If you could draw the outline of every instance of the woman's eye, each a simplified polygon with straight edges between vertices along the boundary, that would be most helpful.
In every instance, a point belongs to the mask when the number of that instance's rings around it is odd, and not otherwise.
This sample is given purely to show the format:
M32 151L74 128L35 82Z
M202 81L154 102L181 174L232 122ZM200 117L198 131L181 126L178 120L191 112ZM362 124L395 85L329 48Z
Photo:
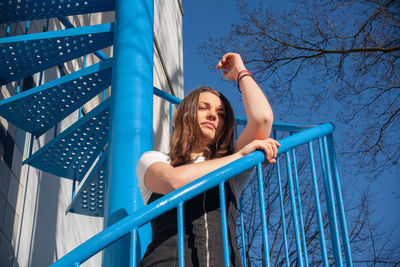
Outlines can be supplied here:
M206 108L202 106L199 106L199 110L205 110Z

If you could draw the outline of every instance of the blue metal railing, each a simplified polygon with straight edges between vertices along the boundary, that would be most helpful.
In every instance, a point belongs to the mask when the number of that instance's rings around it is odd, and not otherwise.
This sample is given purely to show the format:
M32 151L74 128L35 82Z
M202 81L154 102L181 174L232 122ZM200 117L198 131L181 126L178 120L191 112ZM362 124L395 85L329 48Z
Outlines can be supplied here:
M220 196L222 215L222 229L224 238L227 239L226 217L223 213L224 209L224 182L247 169L257 166L257 177L259 185L259 195L262 225L263 255L265 266L271 266L268 242L268 233L265 210L266 210L263 192L263 177L261 163L266 159L262 152L256 151L247 156L198 179L191 183L136 211L132 214L111 226L73 250L58 261L52 266L72 266L82 263L98 252L129 233L136 233L140 227L160 215L172 209L177 208L179 261L180 266L184 266L183 229L183 203L203 192L218 185L220 189ZM325 167L324 171L327 181L332 185L332 177L326 173L333 173L333 183L335 187L335 197L338 204L338 212L341 228L344 251L347 266L352 266L351 255L344 214L343 205L340 193L340 185L337 172L336 160L333 154L333 141L331 135L334 129L333 125L329 123L318 125L295 125L280 123L275 123L273 127L275 135L277 130L296 133L279 140L281 146L277 155L286 154L286 163L290 187L294 229L296 237L297 265L302 266L308 266L306 243L304 235L304 227L301 222L299 227L296 203L300 203L298 180L296 171L294 171L295 185L290 181L293 177L291 167L291 160L295 160L294 153L294 148L304 144L309 146L315 202L317 209L319 234L320 238L321 256L323 266L329 266L320 205L312 145L312 140L325 140L326 145L321 147ZM154 94L174 104L178 104L182 100L156 88L153 89ZM341 247L333 246L332 254L334 259L335 265L339 266L343 264L341 259L342 251ZM331 236L339 234L335 222L331 222L336 215L335 209L328 209L330 223L336 232L331 232ZM285 224L282 231L285 238L285 264L290 267L290 256L288 252L286 237L287 233ZM243 232L242 230L241 244L243 249L242 258L243 266L247 265ZM279 185L280 192L281 214L284 223L285 217L281 184ZM228 247L225 243L224 255L226 266L229 266L229 254ZM328 190L328 197L331 201L328 206L334 205L333 190ZM240 125L246 122L244 118L236 117L236 123ZM277 177L280 182L280 166L279 158L276 165L278 170ZM334 167L332 172L326 168L330 166ZM339 240L335 239L334 244L339 244ZM301 215L301 204L298 208Z

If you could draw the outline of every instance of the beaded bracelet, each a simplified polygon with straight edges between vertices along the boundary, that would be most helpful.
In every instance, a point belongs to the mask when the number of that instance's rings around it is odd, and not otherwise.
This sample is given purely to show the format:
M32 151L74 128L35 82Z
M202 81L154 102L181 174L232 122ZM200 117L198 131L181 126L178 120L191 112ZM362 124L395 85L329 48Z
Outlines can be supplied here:
M239 84L240 81L243 77L248 76L252 77L254 79L253 75L247 70L243 70L239 72L237 76L237 84L238 90L241 94L241 90ZM245 74L241 76L242 73L246 73Z

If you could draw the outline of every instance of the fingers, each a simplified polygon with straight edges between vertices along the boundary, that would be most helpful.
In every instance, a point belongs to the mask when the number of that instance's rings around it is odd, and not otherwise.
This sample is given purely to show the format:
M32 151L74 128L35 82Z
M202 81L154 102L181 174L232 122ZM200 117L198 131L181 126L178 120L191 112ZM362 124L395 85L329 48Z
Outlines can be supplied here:
M240 55L236 53L228 53L224 55L218 63L216 67L217 70L221 69L225 69L230 70L236 65L241 66L239 67L244 67L244 65Z
M218 63L216 68L217 70L221 69L225 69L229 70L230 69L229 62L230 64L230 60L229 60L233 55L233 53L227 53L227 55L226 53Z
M273 142L272 148L273 150L273 155L275 159L277 157L278 149L280 146L279 142L273 139L268 139Z
M221 59L218 63L216 67L217 70L224 69L227 71L221 73L226 80L236 80L238 74L241 70L245 70L246 68L240 55L236 53L226 53Z
M269 163L276 163L276 158L278 153L278 149L280 146L279 142L273 139L269 138L268 139L260 140L254 140L241 149L240 152L243 156L245 156L250 153L256 150L260 150L264 152L266 160Z
M262 140L261 147L258 149L262 149L264 151L266 159L268 163L276 163L276 158L278 153L278 149L280 146L279 142L273 139L269 138L265 140Z
M274 158L274 152L272 147L269 143L266 147L265 153L267 161L270 162L273 160L274 160L275 156Z

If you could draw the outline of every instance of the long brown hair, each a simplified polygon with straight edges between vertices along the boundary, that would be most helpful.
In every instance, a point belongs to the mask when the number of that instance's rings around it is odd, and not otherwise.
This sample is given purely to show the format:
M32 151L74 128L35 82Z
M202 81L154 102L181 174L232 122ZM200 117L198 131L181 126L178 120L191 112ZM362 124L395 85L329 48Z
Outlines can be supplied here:
M203 154L207 160L208 159L223 157L232 153L233 149L234 123L234 116L232 108L226 97L216 90L207 86L191 91L188 95L184 97L182 101L179 105L173 119L173 131L170 143L171 150L169 154L172 166L178 166L192 161L190 155L195 146L205 147ZM199 95L204 92L212 93L216 95L220 98L224 105L225 111L225 122L222 133L217 138L213 144L206 145L204 138L197 119L197 114Z

